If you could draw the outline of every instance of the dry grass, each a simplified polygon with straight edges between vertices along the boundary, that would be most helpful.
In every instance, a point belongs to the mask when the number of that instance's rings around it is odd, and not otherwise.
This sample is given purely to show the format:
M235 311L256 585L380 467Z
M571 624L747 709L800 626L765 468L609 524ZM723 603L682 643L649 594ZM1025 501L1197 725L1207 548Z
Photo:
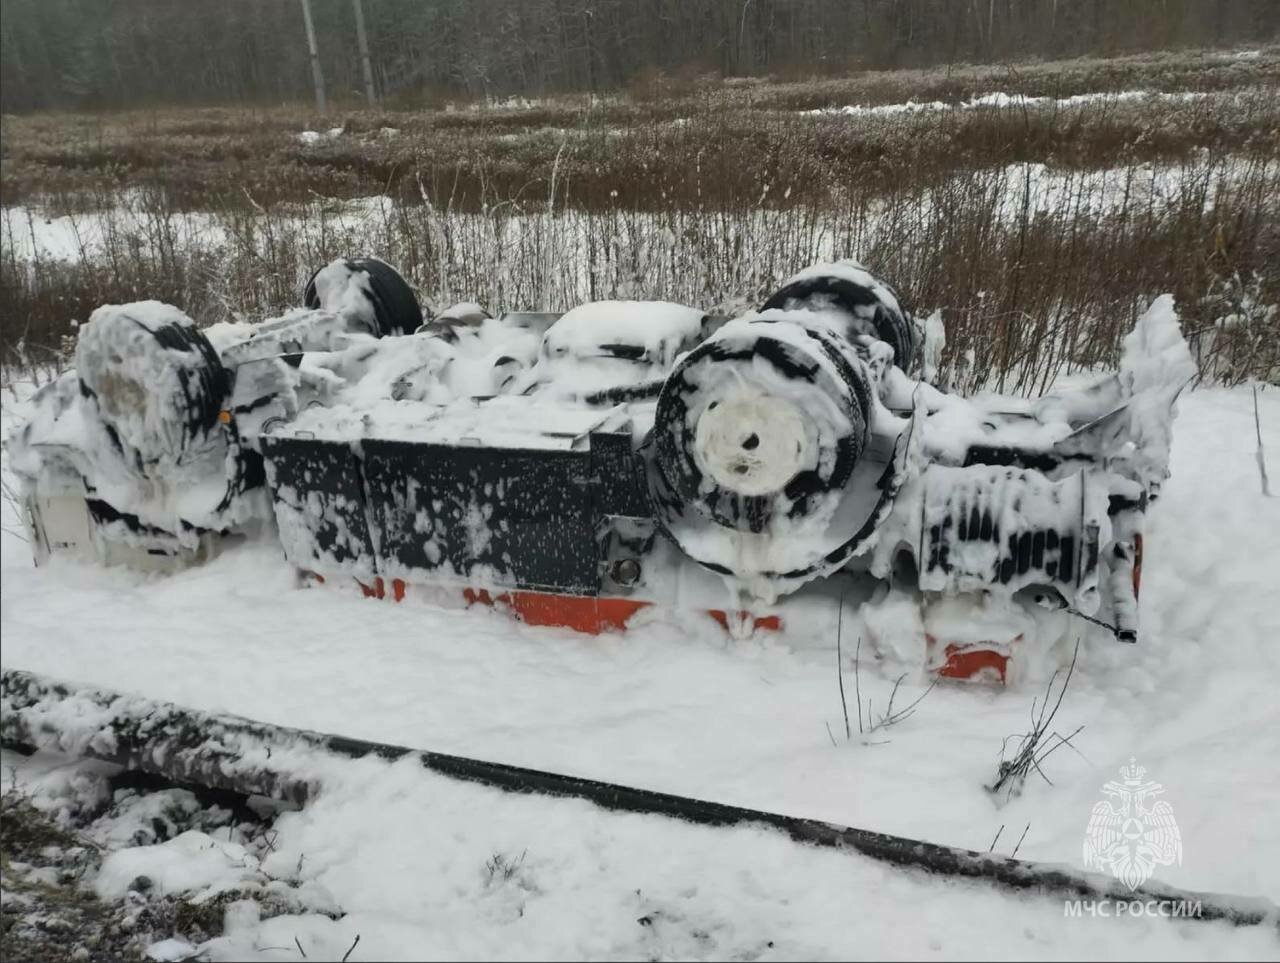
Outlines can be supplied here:
M409 202L419 198L422 184L435 204L476 211L493 199L544 197L558 155L564 199L575 206L661 208L673 201L729 206L756 198L762 182L775 187L771 202L809 203L854 180L890 187L941 179L967 167L1025 160L1088 167L1183 158L1198 150L1275 150L1278 109L1271 94L1280 84L1280 47L1247 58L1216 52L1161 54L1106 60L864 73L847 79L690 83L660 99L564 97L520 106L471 106L450 110L336 113L324 119L305 107L260 110L202 109L87 115L39 115L4 118L0 188L5 204L36 203L61 211L104 203L125 186L163 190L169 204L183 210L244 203L246 192L262 203L385 193ZM1104 102L1061 110L1001 108L853 119L802 114L811 109L917 101L957 103L993 91L1052 97L1134 90L1216 92L1196 102ZM304 146L298 132L343 127L343 136Z
M757 304L789 273L818 258L858 255L895 282L918 311L943 309L949 340L943 373L960 390L993 380L1006 390L1036 391L1063 365L1114 364L1122 336L1151 296L1173 290L1207 376L1221 381L1275 377L1280 361L1280 229L1280 47L1250 57L1186 53L1028 65L882 73L800 83L667 81L608 102L569 97L530 105L318 118L301 109L248 112L216 109L111 115L4 118L3 201L69 217L82 238L69 261L25 257L26 235L43 227L10 210L0 233L0 346L12 361L20 343L27 359L59 356L71 319L83 320L96 304L150 297L171 301L203 321L268 316L296 303L301 283L314 267L341 253L374 252L400 265L429 303L478 298L491 309L568 306L595 297L657 297L734 310ZM800 112L818 107L941 100L952 103L995 90L1045 97L1130 89L1213 92L1197 98L1101 99L1074 106L1018 106L849 116ZM343 135L304 146L296 133L340 125ZM345 208L332 198L381 197Z

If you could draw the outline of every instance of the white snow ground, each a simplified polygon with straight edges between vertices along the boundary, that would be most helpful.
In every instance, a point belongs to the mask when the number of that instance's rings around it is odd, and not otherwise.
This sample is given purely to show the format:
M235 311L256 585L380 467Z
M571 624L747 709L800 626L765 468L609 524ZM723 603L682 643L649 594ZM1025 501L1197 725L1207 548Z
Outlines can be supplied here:
M1139 645L1091 644L1084 651L1054 728L1085 730L1046 764L1051 779L998 807L985 791L1007 734L1024 732L1039 688L1004 691L960 685L940 686L878 746L845 741L834 667L834 611L807 639L728 641L708 620L657 618L625 635L591 638L515 624L500 614L368 601L337 591L302 589L271 545L244 545L200 569L161 579L59 561L35 571L4 505L2 664L258 719L599 778L984 850L1003 824L998 851L1009 853L1029 822L1018 856L1079 866L1085 827L1102 784L1133 756L1165 789L1181 830L1185 859L1156 878L1184 888L1280 898L1280 707L1280 501L1260 494L1251 392L1195 391L1180 402L1170 483L1149 516ZM304 812L283 816L268 872L303 864L302 877L324 887L349 914L336 924L321 916L245 921L208 952L218 958L296 959L295 935L313 958L339 958L359 932L353 960L458 957L1124 957L1278 958L1276 931L1152 919L1068 919L1060 899L1015 895L978 883L937 880L846 854L801 847L768 830L699 828L656 817L604 813L583 802L512 796L431 776L411 766L361 763L345 767L336 787ZM1267 451L1280 453L1280 392L1268 387L1258 398ZM883 705L893 677L863 668L861 695ZM484 868L496 853L520 864L509 879ZM846 641L858 630L845 612ZM6 395L5 431L15 412Z

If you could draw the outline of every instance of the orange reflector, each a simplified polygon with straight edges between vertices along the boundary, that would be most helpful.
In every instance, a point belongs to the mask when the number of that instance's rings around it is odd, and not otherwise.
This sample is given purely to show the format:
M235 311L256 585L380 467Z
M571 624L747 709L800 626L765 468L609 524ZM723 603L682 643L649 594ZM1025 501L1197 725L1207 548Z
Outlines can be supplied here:
M228 410L221 410L218 415L218 420L220 423L225 425L230 423L232 419L232 413Z

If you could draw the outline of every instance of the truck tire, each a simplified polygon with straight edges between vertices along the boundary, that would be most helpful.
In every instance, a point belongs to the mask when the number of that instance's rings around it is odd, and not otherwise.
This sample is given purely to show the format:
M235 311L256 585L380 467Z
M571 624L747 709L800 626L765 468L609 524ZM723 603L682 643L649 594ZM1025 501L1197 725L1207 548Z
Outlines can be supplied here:
M341 260L352 275L367 274L367 288L363 293L370 305L375 322L371 333L378 337L408 334L415 332L423 323L422 309L412 289L402 275L384 261L373 257L356 257ZM332 263L313 273L304 290L304 303L309 308L316 309L337 310L337 305L323 304L316 281L321 272L334 268Z
M689 354L666 380L659 397L652 436L654 495L660 521L701 516L721 527L784 538L799 531L848 480L867 440L871 389L861 364L832 332L786 319L764 318L732 322Z
M893 347L896 365L908 372L916 360L920 338L911 315L902 308L892 288L872 276L859 266L839 262L823 270L806 272L788 282L767 300L761 311L778 309L838 312L848 318L847 336L863 333L871 334Z
M82 393L95 402L100 420L133 469L148 474L153 465L176 467L192 449L205 445L218 428L220 414L230 389L230 378L213 346L188 316L175 307L154 301L98 308L80 331L76 351L76 367Z

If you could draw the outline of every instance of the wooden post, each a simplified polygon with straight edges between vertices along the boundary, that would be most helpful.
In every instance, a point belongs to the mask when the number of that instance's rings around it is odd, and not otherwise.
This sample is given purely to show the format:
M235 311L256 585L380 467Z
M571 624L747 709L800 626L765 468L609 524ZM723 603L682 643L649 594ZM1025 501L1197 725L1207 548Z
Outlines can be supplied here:
M355 17L359 50L361 57L366 96L369 107L375 107L377 103L362 7L362 0L351 0Z
M320 113L326 113L326 103L323 77L313 22L310 9L309 0L300 0L303 12L313 76L317 108Z

